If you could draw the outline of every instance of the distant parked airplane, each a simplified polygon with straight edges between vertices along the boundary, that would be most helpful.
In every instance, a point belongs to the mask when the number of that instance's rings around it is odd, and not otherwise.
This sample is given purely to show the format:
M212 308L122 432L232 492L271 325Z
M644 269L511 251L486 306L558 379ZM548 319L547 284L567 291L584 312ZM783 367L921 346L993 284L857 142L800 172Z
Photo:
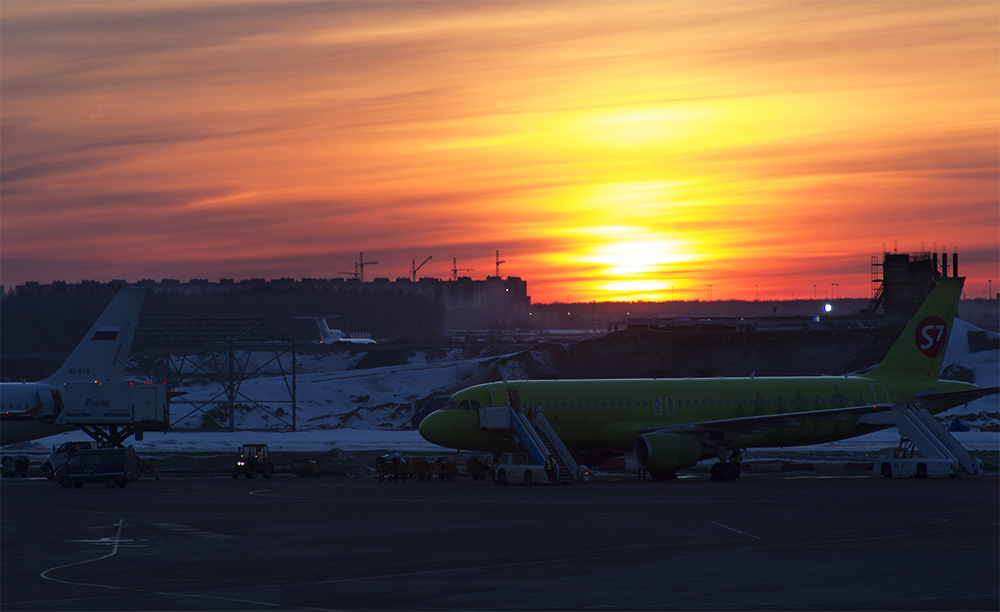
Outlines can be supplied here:
M343 343L362 344L377 344L372 338L362 338L346 336L340 329L330 329L327 323L327 319L339 317L341 315L325 315L323 316L296 316L292 318L299 319L314 320L316 321L320 336L319 344L331 344L339 342Z
M0 446L41 438L78 428L73 425L58 425L53 422L63 407L62 390L65 384L80 383L121 383L139 318L145 292L144 287L127 287L121 289L58 371L42 381L26 383L0 383Z
M486 428L479 415L487 407L511 408L527 415L539 409L576 460L593 465L611 456L634 452L640 466L656 478L665 478L706 458L720 457L713 470L727 479L726 452L741 448L811 445L860 435L894 425L884 417L898 404L916 404L934 414L999 391L996 387L982 388L970 383L938 379L964 278L942 278L879 365L862 376L586 380L504 381L473 386L454 394L445 406L424 418L418 429L425 440L446 447L474 451L513 452L519 447L512 428Z

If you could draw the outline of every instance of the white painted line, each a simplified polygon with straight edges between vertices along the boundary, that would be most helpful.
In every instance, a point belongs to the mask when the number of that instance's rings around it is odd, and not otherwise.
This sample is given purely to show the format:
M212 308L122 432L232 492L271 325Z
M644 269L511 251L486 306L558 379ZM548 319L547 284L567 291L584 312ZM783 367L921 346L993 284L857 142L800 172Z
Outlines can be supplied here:
M713 521L708 521L712 524L734 532L759 540L763 540L760 537L740 531L736 529L729 527Z

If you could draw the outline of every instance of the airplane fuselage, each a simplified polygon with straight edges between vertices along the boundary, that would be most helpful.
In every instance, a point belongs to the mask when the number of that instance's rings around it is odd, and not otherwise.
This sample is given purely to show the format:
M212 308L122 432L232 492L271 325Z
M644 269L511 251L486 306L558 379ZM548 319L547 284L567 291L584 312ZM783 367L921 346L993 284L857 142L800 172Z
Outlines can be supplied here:
M477 408L494 405L515 405L528 414L533 407L541 409L571 453L630 452L640 430L662 426L766 415L789 415L788 426L762 428L758 433L740 436L728 444L730 448L792 446L822 443L851 437L882 429L883 425L858 424L853 415L827 421L815 418L794 420L794 413L830 409L832 413L849 406L884 404L914 399L914 394L921 391L946 392L978 388L966 383L926 379L883 381L862 377L761 377L751 378L512 381L478 385L454 394L446 408L427 417L420 427L423 438L443 446L468 450L505 452L517 449L512 431L503 429L480 429ZM927 408L934 414L957 404L941 402Z
M50 416L54 417L56 410L55 402L59 397L59 386L38 382L32 383L0 383L0 446L31 440L75 429L77 427L53 424Z

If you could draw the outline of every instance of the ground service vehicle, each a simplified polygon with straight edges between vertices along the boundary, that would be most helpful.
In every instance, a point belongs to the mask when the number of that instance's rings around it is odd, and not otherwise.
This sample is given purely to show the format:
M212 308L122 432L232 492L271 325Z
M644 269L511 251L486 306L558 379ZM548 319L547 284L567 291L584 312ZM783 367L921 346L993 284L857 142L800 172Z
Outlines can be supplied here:
M406 480L409 478L409 471L408 462L403 459L399 453L393 453L380 456L376 459L376 478L381 482L387 480L393 481Z
M43 460L42 471L46 478L51 480L56 469L64 464L80 450L90 450L94 449L94 444L90 441L70 441L62 444L57 447L53 445L53 451Z
M27 474L29 467L29 458L25 455L20 455L15 458L11 456L4 456L2 459L2 476L5 478L13 478L19 474L23 478L27 478Z
M499 484L519 483L530 484L537 483L548 484L548 476L543 465L532 464L527 454L522 452L516 453L506 453L502 454L495 471L495 481Z
M64 464L56 469L53 478L65 488L80 487L85 483L94 483L103 482L108 489L116 486L126 487L130 481L138 479L138 460L132 446L124 448L96 449L78 451Z
M232 471L232 478L237 480L240 474L244 474L249 479L254 479L259 472L265 478L270 478L274 472L274 466L268 454L268 448L266 444L244 444L241 449L241 453L236 465Z
M902 438L898 447L882 449L874 465L873 472L887 478L895 476L923 478L947 475L952 478L956 477L960 466L956 460L944 458L935 459L924 457L920 452L916 451L914 443L906 438Z
M477 456L471 456L467 459L466 466L466 470L474 480L485 480L494 476L494 466L492 461L485 461Z
M320 473L317 462L308 458L295 458L291 463L291 468L293 472L299 478L303 478L307 476L313 476L320 477Z
M412 458L407 463L409 476L417 478L422 481L426 479L429 481L433 480L436 474L440 480L452 480L457 472L457 462L453 460L449 461L444 458L439 458L433 461L422 458Z

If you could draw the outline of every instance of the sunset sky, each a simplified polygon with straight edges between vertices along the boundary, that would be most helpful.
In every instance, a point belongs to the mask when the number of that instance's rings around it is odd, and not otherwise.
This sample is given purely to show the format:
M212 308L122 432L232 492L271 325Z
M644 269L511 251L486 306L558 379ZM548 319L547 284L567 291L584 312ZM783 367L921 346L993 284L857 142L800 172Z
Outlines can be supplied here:
M365 277L408 277L411 263L434 255L419 275L450 278L453 258L475 279L494 274L495 250L505 262L500 274L523 277L534 302L689 299L811 298L838 284L840 296L870 296L870 261L883 251L958 250L968 298L1000 289L1000 5L996 2L322 2L162 2L56 3L4 1L0 6L0 280L7 288L28 281L333 277L352 269L360 251L377 262Z

